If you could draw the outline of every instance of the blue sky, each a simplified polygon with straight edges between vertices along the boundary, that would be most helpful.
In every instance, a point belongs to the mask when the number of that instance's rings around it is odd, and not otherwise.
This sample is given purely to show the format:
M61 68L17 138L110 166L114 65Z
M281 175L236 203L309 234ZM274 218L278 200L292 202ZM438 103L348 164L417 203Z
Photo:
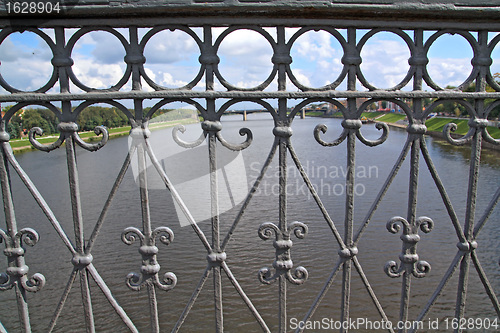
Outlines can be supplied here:
M198 60L199 48L193 38L184 32L167 30L157 34L150 39L145 50L146 61L145 72L158 84L171 88L183 86L196 76L200 68ZM272 49L264 37L251 30L241 30L227 35L219 47L220 64L218 69L228 82L239 87L247 88L256 86L267 78L272 69ZM44 85L52 73L51 52L43 40L32 32L13 33L0 44L0 71L5 80L18 89L33 90ZM86 34L77 42L72 55L74 62L73 70L80 81L94 88L107 88L119 81L126 67L123 59L125 52L117 37L103 31ZM291 51L293 62L290 67L301 84L313 87L319 87L335 81L342 69L341 58L343 53L339 42L325 31L311 31L296 39ZM361 69L367 81L379 88L386 88L396 85L405 75L408 69L409 49L400 37L390 32L381 32L371 37L363 48ZM458 85L470 74L472 50L466 39L458 35L444 35L437 40L430 49L428 70L434 81L441 86ZM500 72L500 44L493 51L493 73ZM287 29L287 38L291 37L298 29ZM214 39L225 30L221 28L214 30ZM273 39L277 37L274 29L266 29ZM200 28L194 28L195 33L201 38L203 33ZM205 90L203 79L195 89ZM266 90L276 90L278 85L274 82ZM140 39L150 30L140 29ZM298 88L288 82L289 90L294 91ZM226 90L217 81L216 90ZM54 38L52 30L44 30L50 37ZM117 30L128 39L126 30ZM340 34L346 39L346 31L339 30ZM144 90L153 90L144 82ZM128 91L131 87L129 82L123 89ZM73 34L75 30L67 30L67 36ZM426 32L425 38L429 38L433 32ZM337 90L347 89L343 83ZM81 92L75 85L71 91ZM364 32L358 31L358 41ZM411 82L405 89L411 90ZM489 37L493 38L495 34L491 33ZM358 84L358 89L365 89ZM49 92L57 92L56 88Z

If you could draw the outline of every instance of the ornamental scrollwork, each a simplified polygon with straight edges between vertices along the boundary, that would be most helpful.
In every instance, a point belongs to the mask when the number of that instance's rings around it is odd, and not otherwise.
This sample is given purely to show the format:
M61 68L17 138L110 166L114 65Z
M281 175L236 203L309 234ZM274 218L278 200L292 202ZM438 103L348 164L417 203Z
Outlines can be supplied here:
M162 290L167 291L173 289L177 282L177 278L175 274L170 272L165 273L161 282L158 274L161 268L156 259L158 251L156 244L157 239L163 244L168 245L173 241L174 235L171 229L167 227L159 227L153 230L149 235L145 235L142 231L134 227L128 227L123 232L121 236L122 241L128 245L132 245L138 238L140 242L139 252L142 257L141 273L130 272L126 278L126 283L129 288L138 292L145 284L152 284Z
M183 133L187 130L183 125L179 125L175 126L172 132L172 135L175 142L182 147L187 148L194 148L202 144L207 135L213 134L219 141L223 146L231 150L236 151L240 151L250 146L253 139L253 135L250 129L246 128L241 128L239 131L240 136L245 136L246 138L244 142L237 144L232 144L225 140L221 134L222 126L221 122L217 120L217 121L206 120L201 123L201 125L203 132L198 139L192 142L187 142L183 140L179 137L179 132Z
M433 229L434 223L430 218L425 216L417 218L414 224L410 224L407 220L402 217L394 217L387 222L386 227L389 232L396 234L401 228L403 225L403 231L401 237L400 237L403 242L403 250L399 257L401 261L400 266L394 261L387 262L384 268L385 273L392 278L400 277L405 272L419 278L425 277L427 273L431 271L431 266L427 261L419 260L419 256L416 252L416 245L420 239L418 232L419 227L424 233L428 233Z
M53 151L61 146L65 142L67 138L72 137L75 142L82 148L89 151L96 151L103 147L107 142L109 138L109 134L107 128L103 126L98 126L94 129L94 133L97 135L103 134L100 141L96 143L88 143L82 140L78 133L78 125L74 122L62 122L57 125L60 134L57 140L50 144L41 144L36 138L36 136L43 136L43 130L39 127L35 127L30 129L28 137L30 142L36 149L47 152Z
M16 233L13 237L8 233L1 229L0 230L0 243L4 241L5 243L5 248L4 253L9 259L9 264L6 270L6 273L0 273L0 291L4 291L13 288L17 281L21 284L22 288L30 292L36 292L41 290L45 284L45 278L41 273L36 273L32 276L28 278L29 267L25 264L24 259L25 250L23 244L32 247L38 242L39 238L38 234L34 229L28 228L23 228Z
M308 271L302 266L296 267L292 274L291 270L293 267L290 250L293 244L292 240L290 238L292 232L299 239L304 239L308 232L308 228L306 224L297 221L290 224L286 230L282 230L277 226L270 222L266 222L261 225L258 230L258 234L261 239L267 240L274 236L276 240L272 243L276 250L276 260L273 262L274 274L271 268L265 267L259 270L258 277L260 282L266 284L270 284L276 281L280 275L284 275L289 282L298 285L302 284L308 279Z
M453 138L451 135L452 132L456 131L458 127L455 123L448 123L443 129L443 133L447 141L451 144L457 146L461 146L470 143L476 133L480 133L485 141L495 145L500 145L500 139L495 139L488 133L487 129L488 123L489 123L487 119L475 118L471 118L468 122L469 130L466 134L461 137L457 139Z
M375 127L379 130L382 130L383 132L379 138L375 140L369 140L365 138L362 134L360 130L362 125L362 121L358 119L344 119L342 122L343 131L338 138L330 142L327 142L322 139L319 132L325 134L328 128L326 125L322 124L317 125L314 130L314 136L317 142L322 145L327 147L336 146L342 143L347 137L350 131L353 131L358 139L366 146L373 147L381 144L386 141L389 131L388 126L384 123L376 123Z

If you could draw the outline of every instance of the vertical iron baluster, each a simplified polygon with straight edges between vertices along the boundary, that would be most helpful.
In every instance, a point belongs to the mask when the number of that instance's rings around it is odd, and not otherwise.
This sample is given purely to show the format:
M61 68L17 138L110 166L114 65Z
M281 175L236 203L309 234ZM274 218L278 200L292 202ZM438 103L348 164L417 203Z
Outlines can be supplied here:
M347 144L347 163L345 212L344 231L344 244L349 248L353 245L353 231L354 187L355 149L356 133L358 129L354 127L348 129ZM341 316L341 322L349 321L350 286L351 282L351 257L342 255L343 251L340 251L343 262L342 291ZM347 89L350 91L356 91L356 78L357 66L354 62L349 65L347 77ZM354 53L356 46L356 29L352 28L348 28L347 32L348 36L347 41L352 51L352 55L356 54L358 59L359 54ZM356 99L350 98L347 101L347 113L352 115L356 114ZM341 332L349 331L342 327ZM343 127L346 122L344 120Z
M402 280L399 322L407 322L410 296L411 280L412 275L420 277L424 276L430 266L427 262L419 261L416 252L416 244L419 239L417 232L419 227L425 232L429 232L432 227L432 221L427 218L420 218L417 220L416 213L417 207L420 143L426 130L422 102L422 98L413 98L413 109L408 117L410 122L407 128L408 136L408 140L410 144L410 167L407 215L406 219L398 217L391 219L387 224L387 229L392 233L396 233L399 229L395 222L400 222L404 228L403 234L401 238L403 242L402 251L400 257L402 261L398 270L394 269L389 273L389 267L395 268L395 262L388 263L385 268L387 274L392 277L403 276ZM416 66L414 75L413 90L421 90L422 84L423 67L426 63L426 59L423 55L423 29L418 29L414 31L414 38L416 50L410 63ZM399 328L399 332L407 332L407 327Z
M24 256L25 251L22 245L25 232L28 239L24 239L24 242L32 246L37 242L38 236L36 232L29 228L18 230L12 195L10 175L7 158L5 150L11 149L8 143L9 137L8 133L3 130L1 133L2 138L1 147L2 155L0 159L0 177L6 226L6 231L0 230L0 241L5 243L4 253L7 257L7 273L1 273L0 291L4 291L13 288L15 289L19 317L21 330L27 333L31 332L31 326L26 291L30 291L29 281L27 281L28 267L25 263ZM36 274L39 278L39 285L31 291L36 291L42 288L45 282L44 277L40 274ZM6 126L3 122L1 126Z
M209 253L209 263L212 267L213 273L214 299L215 318L216 332L223 332L223 316L222 293L221 266L217 264L217 260L211 262L210 257L217 257L221 252L220 241L219 218L218 188L216 143L217 139L216 133L218 128L213 127L212 130L208 130L208 147L209 159L210 185L211 214L212 234L212 253ZM206 58L211 60L204 61L206 68L205 73L206 91L214 90L214 70L213 66L216 62L217 57L213 48L212 29L210 26L203 26L204 40L203 46ZM215 116L216 112L214 99L206 99L208 116ZM211 119L203 119L206 120L213 120Z
M349 248L351 248L353 244L353 219L354 209L355 159L356 128L350 128L347 137L347 165L346 186L345 190L346 194L345 204L344 239L344 244ZM351 288L351 256L345 256L343 265L342 292L341 317L341 322L349 321L350 288ZM356 99L348 99L348 107L353 114L356 110ZM341 328L341 332L348 331L348 329Z
M70 93L69 80L68 69L73 65L73 61L70 56L69 51L66 47L65 31L64 27L57 27L54 29L55 31L56 47L54 57L52 60L53 65L57 68L60 88L59 88L61 93Z
M208 130L208 148L209 158L210 184L211 217L212 231L212 243L211 245L213 253L208 255L216 254L215 256L221 254L220 239L220 228L219 213L218 190L217 163L217 155L216 151L217 145L217 136L218 128L213 130ZM214 262L213 267L214 304L215 310L215 314L216 332L223 332L223 315L222 296L221 265ZM207 112L209 116L215 114L215 101L212 99L207 99Z
M206 91L214 91L214 66L218 64L219 59L213 47L212 32L212 27L207 25L203 26L203 36L204 36L202 49L202 53L200 57L200 62L206 66L205 71L205 75Z
M72 135L67 133L75 133L68 131L66 132L66 155L68 170L68 177L70 188L70 197L72 208L75 238L75 249L76 253L72 261L75 266L79 270L81 291L85 317L85 323L87 332L95 332L95 327L93 315L88 275L84 265L80 265L79 258L87 258L88 263L92 261L92 256L85 253L85 248L83 230L83 218L82 214L78 174L76 156L75 145ZM65 32L64 28L60 27L55 29L56 43L56 48L59 56L67 61L60 61L67 66L59 67L59 81L61 93L69 92L69 79L67 67L72 65L73 63L66 47ZM70 121L72 108L71 102L63 101L62 106L63 120ZM75 132L77 127L73 122Z
M284 137L279 137L278 151L279 179L279 228L282 233L286 234L288 229L287 222L287 195L286 191L287 187L287 143L288 139ZM287 290L286 279L284 274L280 274L278 278L279 298L279 332L286 332L287 324L287 312L286 308ZM278 106L278 115L282 118L286 117L287 108L286 107L286 99L280 99Z
M152 231L151 224L147 178L147 174L146 153L143 146L140 144L137 148L137 154L139 166L139 181L141 204L143 231L145 238L145 245L151 247L155 245L152 242L151 235ZM150 321L152 332L157 333L159 332L159 322L156 297L155 288L150 279L147 284L150 312Z
M456 305L455 318L463 318L464 316L470 265L471 254L477 246L474 236L474 229L476 205L477 193L477 186L479 171L481 153L482 131L480 125L472 122L473 114L468 125L473 126L474 132L471 143L471 153L469 171L468 188L466 206L464 233L468 243L462 244L458 244L459 249L463 251L463 257L460 264L460 270ZM486 83L487 67L483 65L479 67L479 72L475 82L475 92L486 92ZM479 30L478 37L480 52L487 54L488 32ZM474 99L474 106L477 117L481 119L485 117L485 112L484 99ZM482 54L475 54L476 57L481 58ZM459 328L454 332L462 332Z
M283 233L287 233L287 195L286 191L287 187L287 145L289 138L283 137L279 137L278 149L279 181L279 228ZM287 292L286 279L284 275L280 273L279 278L279 297L279 308L278 312L279 322L279 332L286 333L287 325L287 311L286 307L287 297ZM278 91L286 91L286 69L284 64L278 64ZM286 119L287 113L287 99L278 99L278 117L283 120ZM282 47L285 45L285 32L284 27L277 27L277 44ZM275 126L285 126L285 124L275 124Z
M481 134L479 131L475 131L471 143L471 155L469 171L468 188L467 194L465 222L464 231L468 242L460 248L462 244L459 242L459 249L464 251L460 266L460 270L456 305L455 318L463 318L464 314L467 290L470 259L470 251L473 250L472 240L474 223L475 207L477 191L477 178L479 169L481 142ZM460 332L461 330L456 329L455 332Z
M279 158L278 162L279 168L279 228L283 233L287 233L287 195L286 191L287 187L287 146L288 138L284 137L279 137L278 150L278 154ZM286 280L284 275L280 273L279 280L279 331L285 333L287 328L287 311L286 313L287 291ZM278 91L286 91L286 69L284 64L278 64ZM278 99L278 117L282 119L286 119L287 111L287 99ZM277 42L282 48L285 44L285 32L284 27L277 27ZM285 124L276 124L276 126L281 126Z
M141 242L141 249L143 245L150 247L154 246L151 237L152 230L151 225L151 220L149 202L149 198L147 178L147 174L146 153L143 145L140 142L137 148L137 154L139 174L139 184L141 205L143 233L144 237L144 244ZM152 332L157 333L160 331L155 288L150 278L146 284L148 293L150 313L150 323ZM138 100L134 101L136 119L142 119L143 115L142 108L142 101ZM150 263L145 261L147 260L143 255L143 262L146 266ZM146 140L146 130L143 130L144 134L143 140ZM133 36L132 29L131 31L131 36Z
M407 220L410 225L414 228L416 216L417 197L418 185L419 161L419 151L420 153L419 137L414 137L410 153L410 169L409 192L408 203ZM402 284L401 295L400 313L399 320L402 322L406 322L408 318L408 311L410 295L411 275L412 268L410 267L404 271ZM403 251L406 252L406 242L403 245ZM414 105L419 104L415 99L414 101ZM400 332L406 332L406 328L405 330L400 330ZM411 265L411 263L405 263L405 265Z
M3 150L8 149L8 141L10 138L7 132L3 131L2 153L2 157L0 161L0 175L3 204L6 226L6 230L5 235L0 234L0 238L6 245L6 249L10 249L16 247L13 243L14 238L17 233L17 223L15 218L15 214L10 181L10 176L7 159ZM28 306L25 295L20 293L19 289L23 286L19 286L17 281L14 281L14 276L2 274L2 281L2 287L6 281L3 291L14 286L16 291L16 297L18 306L18 310L21 327L24 332L31 332L28 310ZM17 266L17 258L12 256L8 256L8 268L13 268L14 270ZM3 127L7 125L2 122Z
M272 112L275 126L273 132L275 139L275 145L273 145L273 153L276 145L278 149L278 163L279 173L278 177L279 193L278 199L279 219L278 225L268 222L262 223L258 231L259 237L264 240L270 239L274 234L275 238L273 245L275 249L274 275L269 267L262 268L259 272L259 281L268 285L278 280L278 310L279 332L286 332L287 326L287 281L297 285L302 284L307 280L308 274L307 270L301 266L296 267L292 274L293 263L290 250L293 243L290 238L292 231L297 238L301 239L305 237L309 229L304 223L296 221L288 224L287 217L287 153L291 146L290 138L293 133L291 126L295 112L287 115L287 98L278 98L278 112ZM286 90L286 65L292 62L285 40L284 27L277 26L277 43L273 61L278 67L278 90Z
M153 230L151 223L150 207L146 159L148 154L156 168L157 161L152 154L151 149L148 145L148 139L151 134L147 124L142 117L143 110L141 100L135 99L135 120L130 133L132 144L129 155L136 151L137 155L139 175L138 174L142 221L142 231L134 227L128 227L122 233L122 241L128 245L133 244L138 237L140 240L139 252L142 258L141 274L133 273L129 273L126 280L127 287L138 292L145 284L147 288L149 302L151 330L155 333L160 332L159 317L156 292L156 288L166 291L173 289L177 281L176 275L170 272L165 274L161 282L158 276L161 267L157 261L158 247L155 245L157 236L163 244L168 245L174 239L174 235L171 229L167 227L158 227Z
M70 190L70 197L72 208L74 228L75 238L75 248L77 252L77 257L81 258L86 257L91 260L91 255L86 255L84 247L84 238L83 219L81 207L79 180L76 157L75 144L73 140L73 136L69 135L66 139L66 153L68 169L68 174ZM87 272L84 266L79 268L80 279L82 298L85 316L85 320L87 332L95 332L95 327L92 308L90 289ZM63 112L70 112L71 108L71 105L63 102ZM76 263L77 259L73 261Z
M137 26L133 26L129 28L130 48L125 59L126 62L132 65L132 89L138 91L142 90L142 87L140 71L140 66L144 64L146 60L140 49L138 38L138 30Z

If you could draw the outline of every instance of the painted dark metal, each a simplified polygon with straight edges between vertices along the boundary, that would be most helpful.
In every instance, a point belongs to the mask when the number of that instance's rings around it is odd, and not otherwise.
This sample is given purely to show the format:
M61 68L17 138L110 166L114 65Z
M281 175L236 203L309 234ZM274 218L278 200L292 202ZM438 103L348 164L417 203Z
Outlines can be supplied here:
M455 317L464 316L470 267L475 268L496 312L500 317L500 305L475 252L478 234L500 198L500 190L495 194L482 218L476 220L477 183L482 142L499 145L500 141L492 138L486 128L487 116L491 109L500 103L500 88L490 72L492 49L500 43L500 35L488 41L488 32L500 28L499 7L495 0L472 5L455 1L342 1L267 1L179 1L163 4L171 13L160 19L140 15L160 7L157 1L81 1L59 18L32 18L23 24L43 38L53 52L53 75L46 85L34 92L25 92L12 88L0 75L0 85L10 93L0 96L0 102L16 102L0 121L1 162L0 172L6 227L0 230L0 236L8 266L6 273L0 274L0 291L15 289L23 332L31 332L27 292L43 291L45 278L37 273L32 275L25 263L23 244L36 247L38 236L34 229L18 229L10 186L10 172L15 171L36 201L72 256L73 268L47 331L55 328L75 281L80 284L87 332L95 332L89 279L93 279L130 331L137 332L134 323L116 300L93 264L92 249L116 193L133 158L143 167L139 178L143 228L132 226L123 231L122 240L129 245L138 240L142 263L140 273L130 273L125 280L129 288L137 292L145 285L148 293L152 333L171 329L160 326L156 292L176 288L175 267L161 278L157 256L166 256L169 247L157 246L158 239L164 246L175 240L172 231L165 225L152 230L146 164L148 158L206 249L207 266L182 314L172 326L172 332L179 331L209 277L213 274L215 331L224 332L221 274L226 275L264 332L270 332L269 327L242 288L227 262L226 247L267 171L274 156L278 154L280 191L276 204L279 214L279 221L263 223L255 233L264 240L273 239L275 262L259 271L256 283L278 283L277 311L280 333L287 329L287 284L307 284L308 269L293 262L292 234L302 242L307 242L308 222L289 222L287 218L287 160L290 156L334 236L338 246L337 262L324 286L303 319L308 321L320 306L325 295L340 271L342 283L341 320L349 320L351 277L358 274L383 321L388 319L357 258L359 242L373 215L408 155L410 156L409 197L406 217L388 218L387 230L396 234L402 226L400 262L389 261L384 269L390 277L402 279L399 320L408 320L411 278L424 278L432 265L418 257L417 244L433 227L432 218L416 216L419 169L425 167L429 169L455 229L458 241L456 256L447 272L416 320L423 320L453 275L459 275ZM211 237L201 230L158 161L149 143L149 120L156 109L170 101L183 101L195 106L203 118L201 138L191 143L181 138L184 127L174 129L174 139L182 147L193 148L208 140L212 212ZM244 127L239 132L246 139L241 143L228 143L223 136L222 113L233 104L245 99L261 104L274 118L274 142L262 169L227 234L221 234L219 216L216 144L237 152L252 144L252 132ZM93 231L88 239L84 236L80 192L76 151L106 149L108 134L105 128L97 127L95 133L102 136L101 142L89 144L79 138L76 117L86 106L101 102L115 106L127 116L132 127L130 134L133 142ZM71 241L43 197L17 162L9 143L7 124L15 112L28 105L41 105L53 111L60 121L60 136L53 144L43 145L36 140L43 132L38 128L31 129L29 138L35 148L49 152L65 144L73 215L75 242ZM342 133L336 140L328 142L321 138L327 130L326 125L318 125L312 134L325 149L346 142L347 168L344 235L341 235L308 177L290 139L293 134L293 118L306 104L319 101L330 102L338 107L343 114ZM376 140L367 140L362 133L361 113L367 105L380 100L389 100L399 105L408 116L407 140L395 164L358 230L354 230L353 215L356 210L353 190L355 183L356 141L370 147L383 144L389 135L387 125L376 125L383 134ZM452 138L453 123L445 128L444 136L452 145L471 143L471 157L465 221L460 221L434 166L423 137L426 132L425 119L438 104L449 100L461 103L471 116L469 133L460 138ZM200 48L200 74L190 83L179 89L167 89L154 82L144 71L144 46L152 35L165 29L179 29L191 35ZM266 38L274 51L272 59L273 69L269 78L253 89L240 89L227 82L218 69L217 47L228 33L238 29L252 29ZM103 29L116 36L127 52L124 60L127 66L124 76L115 86L105 90L96 90L82 84L73 72L71 54L75 44L86 32ZM290 50L295 40L308 30L324 30L331 33L344 48L343 69L338 79L331 84L320 88L307 87L298 82L290 68L292 61ZM389 89L380 89L368 83L360 67L363 60L360 55L363 45L374 33L388 30L400 36L407 42L411 54L408 74L399 84ZM434 40L444 33L459 33L468 40L474 52L472 73L458 89L446 90L436 84L427 71L427 53ZM409 9L416 9L415 19L436 10L448 17L463 17L463 23L444 20L401 20ZM323 17L309 18L308 10L334 15L335 11L357 13L357 19L327 20ZM0 42L17 30L14 25L22 20L13 16L10 21L2 13L4 28L0 33ZM164 99L148 114L143 117L143 100L153 98ZM104 26L91 16L102 7L105 12L114 12ZM362 19L374 8L385 14L385 21ZM228 30L212 42L212 28L224 25ZM239 18L216 15L222 8L243 15ZM284 33L287 26L301 28L286 42ZM438 98L428 109L422 109L422 98ZM304 100L288 114L288 103L290 99ZM124 100L134 100L134 115L122 105ZM248 8L255 14L270 9L262 20L251 18ZM204 76L206 91L191 90ZM229 91L214 91L215 77ZM80 29L68 39L66 28L79 25ZM146 27L151 30L139 41L138 27ZM37 27L54 29L55 41ZM191 29L194 25L203 27L203 37L198 37ZM358 29L373 29L357 42ZM128 29L129 39L124 38L116 31L118 27ZM264 91L274 79L279 86L276 91ZM470 83L476 83L477 92L462 92ZM276 39L270 36L263 26L276 28ZM215 101L226 97L229 101L217 110ZM82 89L85 93L71 93L70 82ZM436 31L424 44L424 30ZM123 17L131 8L137 11L133 19ZM348 27L346 40L335 29ZM288 17L277 18L279 13L298 17L293 24ZM150 92L142 89L142 79L155 90ZM118 91L128 82L132 83L132 91ZM47 93L57 82L60 88L60 93ZM276 99L278 108L274 108L263 99ZM206 99L206 108L195 102L196 97ZM168 18L177 11L188 13L183 17ZM356 98L370 98L362 105L357 107ZM62 113L53 105L54 101L62 101ZM347 91L335 90L345 80ZM411 80L414 89L401 91ZM485 98L497 100L485 108ZM70 101L83 101L75 110ZM347 98L347 107L341 104L337 98ZM432 91L421 91L424 81ZM486 92L486 83L493 87L494 92ZM296 14L306 7L305 15ZM477 39L471 32L478 30ZM208 11L202 17L201 8ZM239 19L240 25L232 26Z

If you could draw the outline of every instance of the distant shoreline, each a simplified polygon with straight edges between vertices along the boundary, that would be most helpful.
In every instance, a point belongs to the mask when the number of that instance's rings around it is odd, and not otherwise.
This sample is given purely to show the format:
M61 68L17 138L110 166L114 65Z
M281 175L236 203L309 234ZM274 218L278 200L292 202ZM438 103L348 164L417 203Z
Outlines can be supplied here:
M368 120L373 121L387 124L388 126L401 129L406 130L408 124L402 124L397 122L393 122L380 120L376 119L382 117L377 117ZM433 137L438 139L446 141L445 137L443 134L442 127L440 127L439 130L427 130L425 134ZM493 150L497 152L500 151L500 145L496 145L486 142L482 139L482 147L488 149ZM467 119L459 118L449 118L441 117L437 116L436 119L449 119L449 123L456 119L465 121L469 121ZM327 117L319 115L311 115L311 117L328 118L339 119L343 119L343 118L328 116ZM455 133L451 133L452 138L460 138L465 134Z
M151 131L172 127L181 124L189 124L198 122L198 119L187 118L185 119L175 120L158 123L151 123L149 127ZM38 150L32 146L29 140L26 138L24 139L15 139L10 141L12 149L15 154L27 152L32 151ZM129 135L131 127L129 126L123 126L125 127L120 127L108 129L109 133L109 139L112 139L120 137ZM79 132L80 137L86 142L95 142L100 140L101 136L96 136L92 130L87 132ZM43 144L47 144L56 141L58 137L57 135L50 135L50 136L38 138L38 141ZM22 142L23 144L19 146L19 142ZM16 146L12 146L13 143Z
M442 131L428 131L424 134L434 137L433 138L439 139L443 141L447 141ZM483 140L481 141L482 148L490 149L488 150L500 151L500 146L492 144ZM392 123L383 122L386 124L391 127L402 129L406 130L407 125ZM456 139L460 138L464 135L453 133L451 133L451 136ZM470 142L469 144L465 144L470 146Z
M12 149L15 154L31 151L36 151L37 149L32 146L28 139L15 139L10 141ZM154 131L155 130L167 128L182 124L191 124L199 121L196 119L187 118L185 119L175 120L158 123L152 123L149 128ZM128 135L131 128L130 126L126 126L122 127L109 129L109 139L117 138ZM91 130L87 132L79 132L81 138L87 142L94 142L100 140L100 136L96 136ZM369 121L384 123L391 127L397 128L405 130L407 126L406 124L401 124L394 122L388 122L375 119L369 119ZM59 137L56 135L53 135L39 138L37 140L43 144L47 144L55 141ZM427 130L426 134L438 139L445 140L442 130L438 131ZM485 148L496 151L500 151L500 146L489 143L483 140L481 145ZM307 116L319 118L326 118L341 119L343 118L317 115L305 115ZM463 136L463 134L451 133L452 138L459 138ZM23 142L23 144L19 146L19 142Z

